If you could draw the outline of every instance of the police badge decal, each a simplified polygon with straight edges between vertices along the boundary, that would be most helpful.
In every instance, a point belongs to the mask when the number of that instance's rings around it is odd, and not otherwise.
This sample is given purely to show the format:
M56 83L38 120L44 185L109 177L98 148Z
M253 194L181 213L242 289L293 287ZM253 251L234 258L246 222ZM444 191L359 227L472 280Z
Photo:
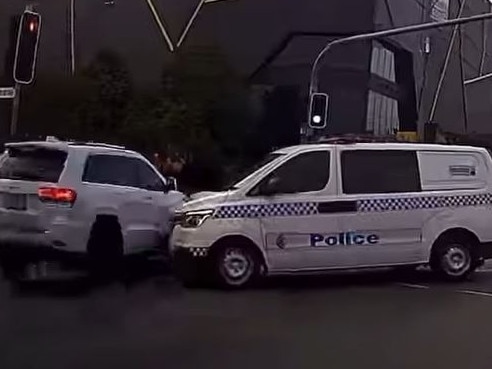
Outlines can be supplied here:
M285 236L283 234L279 234L279 235L276 240L276 244L280 249L284 250L286 245Z

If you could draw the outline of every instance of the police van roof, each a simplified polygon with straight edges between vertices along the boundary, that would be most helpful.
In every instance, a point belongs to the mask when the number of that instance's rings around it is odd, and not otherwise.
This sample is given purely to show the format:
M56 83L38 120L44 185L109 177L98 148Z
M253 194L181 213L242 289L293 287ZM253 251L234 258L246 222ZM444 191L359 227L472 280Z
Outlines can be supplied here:
M308 151L317 148L348 147L364 150L365 149L388 150L414 150L437 151L481 151L488 152L485 148L474 146L440 144L417 143L399 142L380 142L362 143L356 142L358 143L317 143L305 144L287 147L274 151L280 154L288 154L299 151Z

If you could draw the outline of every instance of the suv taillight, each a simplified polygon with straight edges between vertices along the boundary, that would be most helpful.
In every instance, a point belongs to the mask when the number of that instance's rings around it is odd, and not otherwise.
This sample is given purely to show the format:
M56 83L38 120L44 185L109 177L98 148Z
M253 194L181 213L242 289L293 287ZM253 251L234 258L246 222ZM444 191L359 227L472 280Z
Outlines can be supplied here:
M77 195L76 191L69 188L57 187L40 187L38 190L38 196L40 200L44 202L59 203L73 205L76 199Z

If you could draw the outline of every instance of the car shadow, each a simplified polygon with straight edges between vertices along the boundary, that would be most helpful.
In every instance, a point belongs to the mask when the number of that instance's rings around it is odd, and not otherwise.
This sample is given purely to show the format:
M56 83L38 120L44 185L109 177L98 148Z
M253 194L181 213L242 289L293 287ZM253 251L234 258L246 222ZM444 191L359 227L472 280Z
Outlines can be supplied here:
M373 269L355 270L305 274L292 274L275 276L264 280L262 283L255 287L257 289L279 289L295 291L298 290L321 289L343 289L357 287L372 287L399 284L407 284L422 285L446 283L441 280L433 273L427 269L411 270L388 268L382 269Z
M142 259L135 259L125 263L125 266L121 272L95 276L84 270L70 271L65 275L58 275L52 278L46 278L42 280L23 280L9 281L10 295L17 298L42 296L46 297L67 298L73 298L84 297L98 291L117 285L127 290L132 290L152 281L157 282L161 285L166 283L170 279L171 269L170 264L162 260Z

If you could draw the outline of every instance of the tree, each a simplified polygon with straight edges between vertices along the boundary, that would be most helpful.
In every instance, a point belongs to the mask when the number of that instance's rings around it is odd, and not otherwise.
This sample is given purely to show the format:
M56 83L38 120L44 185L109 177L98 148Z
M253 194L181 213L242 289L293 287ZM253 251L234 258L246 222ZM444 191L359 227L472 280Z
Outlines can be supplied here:
M188 105L200 109L203 113L204 123L208 130L214 145L222 155L225 162L234 162L248 153L249 145L255 124L255 119L250 104L250 91L239 75L229 64L223 53L217 47L193 47L181 49L166 67L163 76L164 94L172 99L183 101Z
M82 76L73 77L60 74L39 74L36 80L36 83L30 86L26 86L22 89L19 127L19 131L23 134L28 134L32 136L39 136L54 135L59 137L72 138L80 138L81 127L78 125L84 123L78 121L74 113L78 110L81 102L87 100L95 92L90 81Z
M84 123L84 128L83 135L88 138L102 140L112 140L121 128L121 123L126 117L133 93L132 83L128 69L117 53L111 51L103 50L97 54L96 58L82 71L82 76L90 81L95 92L90 98L82 102L77 112L78 120Z

